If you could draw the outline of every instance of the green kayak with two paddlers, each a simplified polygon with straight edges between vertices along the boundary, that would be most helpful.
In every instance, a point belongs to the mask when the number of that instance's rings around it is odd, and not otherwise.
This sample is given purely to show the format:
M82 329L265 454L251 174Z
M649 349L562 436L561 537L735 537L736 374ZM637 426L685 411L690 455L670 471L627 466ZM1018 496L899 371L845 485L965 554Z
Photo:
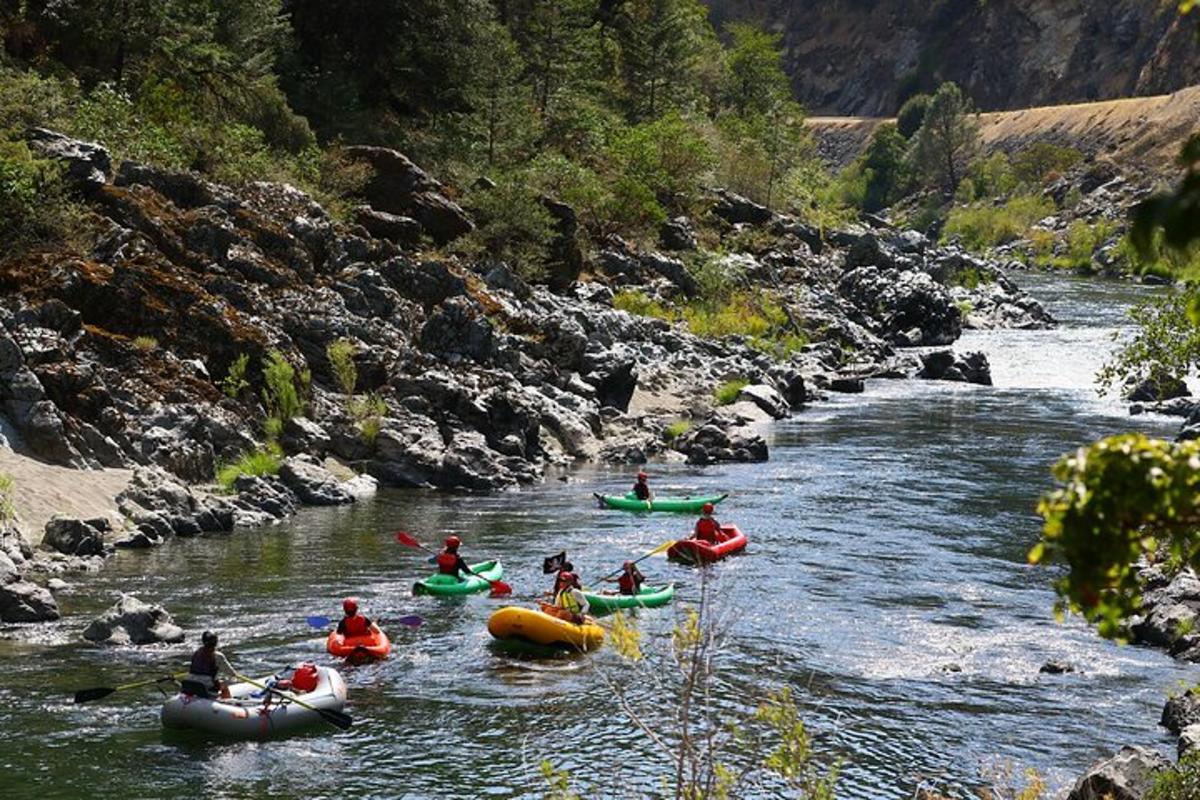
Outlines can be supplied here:
M673 599L675 588L673 583L665 586L655 587L643 587L637 595L584 593L589 605L591 613L597 615L609 614L622 609L647 608L657 608L665 605Z

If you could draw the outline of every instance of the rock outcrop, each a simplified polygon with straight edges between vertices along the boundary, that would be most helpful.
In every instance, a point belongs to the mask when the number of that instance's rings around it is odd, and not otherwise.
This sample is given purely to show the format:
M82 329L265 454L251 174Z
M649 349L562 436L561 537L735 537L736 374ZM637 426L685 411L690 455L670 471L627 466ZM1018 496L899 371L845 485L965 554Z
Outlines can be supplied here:
M91 642L119 645L142 645L166 642L171 643L183 642L184 632L173 620L168 612L160 606L146 603L132 595L124 594L115 605L90 623L83 633L83 637Z
M1077 781L1066 800L1142 800L1158 773L1171 768L1170 762L1153 750L1140 747L1124 747L1117 754L1094 765L1086 774Z

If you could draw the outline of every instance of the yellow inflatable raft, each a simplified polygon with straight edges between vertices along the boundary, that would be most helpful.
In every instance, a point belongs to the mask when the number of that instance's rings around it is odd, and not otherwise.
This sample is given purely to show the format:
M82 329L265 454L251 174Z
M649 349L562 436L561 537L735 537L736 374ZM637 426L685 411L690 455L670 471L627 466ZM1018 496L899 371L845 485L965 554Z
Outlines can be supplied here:
M590 621L580 625L556 617L538 610L512 606L508 606L495 611L488 620L488 630L493 637L500 640L520 640L542 645L560 647L587 652L600 648L604 640L604 630Z

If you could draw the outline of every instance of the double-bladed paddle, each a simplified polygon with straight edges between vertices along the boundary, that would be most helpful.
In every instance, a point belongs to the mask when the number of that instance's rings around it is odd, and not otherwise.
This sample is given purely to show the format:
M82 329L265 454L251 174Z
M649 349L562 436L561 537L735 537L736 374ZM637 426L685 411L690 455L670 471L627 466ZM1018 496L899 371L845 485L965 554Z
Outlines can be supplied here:
M672 540L663 543L652 550L632 561L632 563L636 564L650 557L670 549L676 542ZM600 579L601 582L610 580L620 575L624 568L623 567L607 575Z
M176 680L189 674L185 671L114 687L97 687L78 690L74 696L74 703L79 704L104 698L116 692L153 685L162 682L170 680Z
M418 628L424 624L425 619L417 615L407 615L388 622L395 622L404 626L414 628ZM331 618L323 616L310 616L306 618L306 623L315 628L322 629L327 628L333 621Z
M513 591L511 585L499 580L490 580L483 576L473 572L471 574L488 581L491 587L491 597L501 597L511 595ZM435 551L421 543L405 531L398 531L395 535L396 542L408 547L418 548L434 554Z

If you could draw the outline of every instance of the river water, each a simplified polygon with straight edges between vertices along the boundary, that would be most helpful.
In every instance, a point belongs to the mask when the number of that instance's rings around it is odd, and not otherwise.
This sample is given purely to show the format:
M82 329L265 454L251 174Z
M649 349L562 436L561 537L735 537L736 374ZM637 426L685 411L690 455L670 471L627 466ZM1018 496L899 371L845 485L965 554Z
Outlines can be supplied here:
M565 548L586 581L687 530L687 518L601 512L591 504L591 491L624 489L633 470L588 468L530 490L488 498L391 491L357 508L307 511L273 530L174 542L155 551L123 553L58 597L67 618L60 624L7 629L0 644L0 797L76 798L263 797L541 797L540 760L568 769L589 797L639 797L653 790L671 766L619 711L611 683L624 686L632 706L652 717L672 707L658 672L629 666L608 648L589 658L525 660L492 651L484 622L498 603L481 595L454 603L410 596L411 580L431 569L421 554L395 545L391 533L402 527L433 542L451 531L464 537L467 556L500 557L519 595L546 589L541 558ZM988 352L996 387L873 381L864 395L835 397L775 426L769 463L698 468L670 464L652 469L658 490L729 490L720 515L749 533L749 553L711 569L713 598L730 630L717 660L717 701L730 721L743 717L770 689L791 686L823 758L841 760L840 798L910 798L921 784L963 798L991 771L1034 767L1058 787L1124 743L1170 745L1156 725L1163 695L1196 673L1151 650L1104 643L1079 621L1053 621L1052 569L1026 567L1023 556L1037 537L1036 497L1049 486L1048 466L1070 447L1128 428L1170 436L1175 420L1127 417L1121 405L1097 399L1090 384L1128 305L1146 291L1129 285L1030 275L1020 278L1065 323L1055 331L968 333L958 347ZM350 731L268 743L225 743L163 737L154 690L130 691L84 707L69 703L74 688L117 683L178 668L193 646L101 649L80 643L80 630L122 590L165 604L194 639L204 627L219 630L234 666L253 675L306 659L324 660L321 634L304 625L306 614L336 615L339 598L355 593L374 617L422 614L427 624L415 631L391 626L396 649L388 662L346 670L356 724ZM684 603L698 598L697 572L652 558L644 569L651 581L674 580ZM643 649L662 652L677 611L641 612ZM1038 674L1047 660L1068 662L1077 671L1055 676Z

